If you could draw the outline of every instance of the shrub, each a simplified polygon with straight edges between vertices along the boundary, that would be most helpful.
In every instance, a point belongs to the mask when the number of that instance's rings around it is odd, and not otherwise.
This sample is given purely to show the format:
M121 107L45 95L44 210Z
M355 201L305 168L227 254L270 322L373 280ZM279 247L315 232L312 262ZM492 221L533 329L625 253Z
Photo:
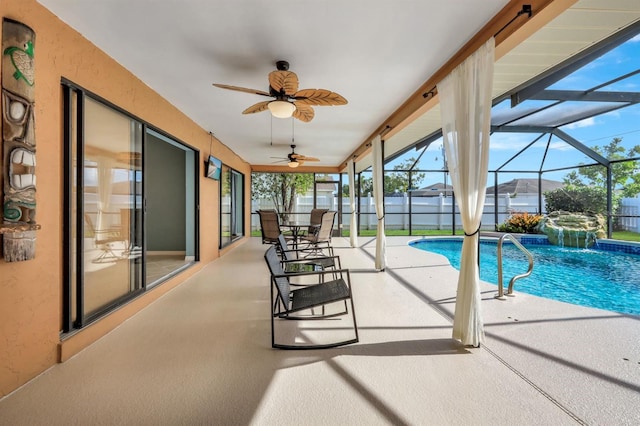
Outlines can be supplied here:
M569 186L544 193L546 202L546 206L547 212L559 211L576 212L592 212L607 215L607 203L606 205L607 196L606 189L597 187L587 186Z
M529 234L537 233L537 227L542 217L541 215L530 214L526 212L522 213L514 213L502 224L498 226L498 231L502 232L517 233L531 233Z

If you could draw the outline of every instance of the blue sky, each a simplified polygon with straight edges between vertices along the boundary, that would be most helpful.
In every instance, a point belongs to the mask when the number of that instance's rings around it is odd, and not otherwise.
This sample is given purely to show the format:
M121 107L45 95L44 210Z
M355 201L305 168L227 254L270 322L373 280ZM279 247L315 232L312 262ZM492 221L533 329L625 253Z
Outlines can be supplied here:
M564 126L562 130L589 147L606 145L615 137L623 138L623 145L627 148L640 144L640 104L598 115ZM640 69L640 34L553 85L549 89L586 90L623 75ZM497 168L535 139L539 135L527 134L502 133L493 135L491 141L490 170ZM559 139L552 138L549 151L545 160L544 170L576 165L582 162L591 162L587 157ZM538 170L549 136L545 136L507 166L504 170ZM443 167L441 141L435 141L422 157L419 165L420 169L438 170ZM640 75L636 75L600 89L608 91L640 91ZM429 174L421 186L425 186L437 182L442 182L442 173ZM547 179L560 180L570 170L546 173L542 176ZM410 157L416 157L416 151L412 150L386 168L392 168L397 162ZM499 182L508 181L517 176L505 173L500 175ZM566 103L566 111L579 104ZM490 176L488 185L493 185L493 176ZM542 101L524 101L530 103L545 103ZM494 111L499 110L503 105L494 107ZM532 175L522 177L537 177L537 173Z

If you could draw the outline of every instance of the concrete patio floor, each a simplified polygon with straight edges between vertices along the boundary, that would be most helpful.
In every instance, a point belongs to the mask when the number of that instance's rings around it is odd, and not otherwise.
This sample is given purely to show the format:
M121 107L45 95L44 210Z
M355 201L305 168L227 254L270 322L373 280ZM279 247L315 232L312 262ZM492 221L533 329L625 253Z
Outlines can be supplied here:
M308 351L273 350L270 346L269 274L262 257L266 247L255 237L210 265L64 364L59 364L0 401L0 425L149 425L339 425L463 425L558 425L571 424L640 425L640 317L582 307L519 293L506 301L495 300L496 286L482 283L486 343L480 348L466 348L450 338L458 273L444 257L408 247L409 237L388 237L387 251L388 267L384 272L373 272L374 239L360 237L360 248L349 248L347 239L334 238L334 244L344 266L350 268L360 336L358 344L328 350Z

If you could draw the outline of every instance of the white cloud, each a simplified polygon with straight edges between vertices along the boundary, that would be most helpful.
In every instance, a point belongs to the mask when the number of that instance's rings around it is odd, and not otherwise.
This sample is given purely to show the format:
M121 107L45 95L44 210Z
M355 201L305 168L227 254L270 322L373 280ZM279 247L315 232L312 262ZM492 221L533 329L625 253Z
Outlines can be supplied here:
M606 113L601 116L604 117L611 117L617 119L621 118L621 114L619 110L615 110Z
M562 151L566 151L575 150L575 148L574 148L567 143L562 141L558 141L550 143L549 148L551 150Z
M490 145L490 150L512 151L516 152L523 148L533 140L535 136L510 133L495 133L491 136Z
M630 42L640 42L640 34L639 34L635 36L628 41Z
M591 117L584 119L577 122L571 123L565 126L563 126L567 129L573 129L593 126L597 124L595 118L596 117Z

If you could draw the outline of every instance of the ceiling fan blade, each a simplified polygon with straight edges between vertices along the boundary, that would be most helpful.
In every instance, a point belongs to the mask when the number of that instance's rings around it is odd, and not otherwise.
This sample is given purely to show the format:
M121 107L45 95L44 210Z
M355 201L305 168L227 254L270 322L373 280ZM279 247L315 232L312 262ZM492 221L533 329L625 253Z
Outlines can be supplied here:
M304 89L297 92L293 95L296 105L314 105L323 106L344 105L348 103L346 99L337 93L324 89Z
M291 116L302 121L307 122L311 121L314 117L314 109L307 105L296 105L296 109Z
M284 71L278 70L270 72L268 77L270 86L277 92L282 92L288 96L292 96L298 91L299 81L297 76L294 72L290 71Z
M255 104L249 107L242 112L242 114L250 114L260 112L265 110L268 109L268 104L272 101L264 101Z
M308 157L304 155L295 153L291 153L293 154L290 154L290 157L295 159L299 161L321 161L317 158L313 157Z
M272 96L268 93L260 90L241 87L222 84L219 84L213 83L213 87L214 86L225 89L237 91L254 94L258 95L267 96L271 97Z

